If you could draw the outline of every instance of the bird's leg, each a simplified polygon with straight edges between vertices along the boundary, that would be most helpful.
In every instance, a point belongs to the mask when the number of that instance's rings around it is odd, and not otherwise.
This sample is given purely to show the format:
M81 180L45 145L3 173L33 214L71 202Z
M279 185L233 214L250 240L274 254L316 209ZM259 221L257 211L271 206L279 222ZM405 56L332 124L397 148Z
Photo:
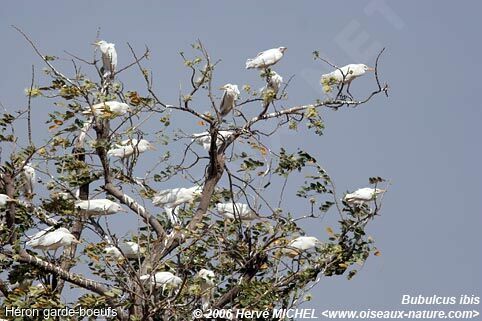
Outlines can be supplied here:
M270 80L271 82L271 70L269 67L265 69L265 72L267 84L269 87Z
M347 93L351 100L355 99L354 98L350 92L350 88L351 82L352 81L348 82L347 87Z

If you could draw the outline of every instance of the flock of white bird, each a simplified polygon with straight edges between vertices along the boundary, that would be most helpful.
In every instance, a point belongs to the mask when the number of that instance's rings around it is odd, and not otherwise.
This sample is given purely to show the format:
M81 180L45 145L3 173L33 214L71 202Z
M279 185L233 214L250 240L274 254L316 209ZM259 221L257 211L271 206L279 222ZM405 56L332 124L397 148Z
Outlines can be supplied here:
M177 225L181 223L178 216L180 206L193 203L202 192L202 186L194 186L162 190L156 193L152 200L153 205L162 207L165 211L171 224ZM81 242L67 229L62 227L54 229L50 227L30 236L26 245L36 249L45 250L56 250L61 247L67 247ZM271 90L277 94L283 82L283 78L274 71L268 69L281 59L287 48L279 47L260 52L255 58L246 60L246 69L255 68L269 70L266 86L261 91ZM86 217L115 214L119 212L125 211L121 205L108 199L92 199L90 200L76 200L75 205L76 210L82 215ZM322 84L349 84L356 78L373 69L363 64L351 64L337 69L330 73L322 75L321 80ZM214 208L223 217L228 220L251 221L260 218L248 204L236 202L217 203ZM108 156L123 159L155 149L151 143L144 139L129 139L121 142L107 152ZM128 104L115 101L107 101L87 107L82 112L86 115L102 116L107 115L115 117L124 115L132 110ZM109 241L104 250L104 254L117 260L138 258L143 250L136 242L127 241L114 245ZM155 288L170 289L178 288L184 282L181 278L166 270L140 276L140 281L146 281ZM117 55L114 44L102 40L95 43L101 51L103 65L101 71L104 77L111 77L115 74L117 66ZM306 236L300 236L290 241L283 253L293 258L308 250L318 247L322 244L316 237ZM220 88L224 90L219 109L220 117L225 117L234 109L240 93L237 85L229 83ZM376 199L377 195L382 194L386 190L370 188L362 188L350 193L346 194L343 200L350 205L361 205ZM209 301L215 282L215 275L213 271L205 269L201 269L196 276L201 280L202 302L204 309L209 305ZM27 197L33 197L36 176L35 170L30 163L24 165L22 175L24 192ZM211 144L211 135L207 132L193 134L193 141L209 151ZM234 133L226 130L218 132L216 146L219 146ZM0 194L0 209L6 207L9 202L17 202L6 194Z
M202 186L193 186L188 188L177 188L162 190L155 194L152 200L153 205L163 207L172 225L179 225L180 221L177 215L179 206L192 203L202 192ZM80 241L65 228L61 227L54 230L50 227L30 237L26 245L40 250L56 250L61 247L69 246ZM105 215L110 215L125 211L121 205L108 199L93 199L89 200L76 200L75 207L79 213L87 217ZM248 204L236 202L216 203L215 208L219 215L228 220L250 221L260 218ZM109 244L105 249L104 254L118 259L128 259L137 258L141 252L140 246L134 242L127 241L116 246ZM368 187L359 189L351 193L346 194L343 199L348 204L358 206L374 200L386 190ZM285 253L292 257L315 247L321 243L317 238L306 236L300 236L289 243ZM180 284L180 279L167 272L159 272L152 279L155 286L175 285ZM33 193L35 171L29 162L24 171L25 175L24 180L28 182L25 193ZM17 201L4 194L0 194L0 208L6 207L9 202Z
M254 68L269 71L268 76L266 76L267 83L259 92L264 93L271 90L276 96L283 82L283 77L270 68L283 58L284 53L288 49L285 47L279 47L260 52L256 57L246 61L246 69ZM374 69L363 64L349 64L321 76L321 82L323 86L346 84L350 85L353 80ZM129 139L121 142L108 151L108 156L123 159L129 158L133 155L138 155L146 151L154 149L153 145L145 139ZM86 115L102 116L107 115L111 117L121 116L133 110L128 104L116 101L106 101L86 107L83 112ZM115 73L117 65L117 53L115 49L115 44L102 40L95 43L100 49L102 56L102 67L103 75L106 77ZM227 83L219 89L224 90L219 107L219 115L223 118L236 108L236 102L240 96L240 91L236 84ZM211 138L208 132L198 133L193 135L193 141L203 146L205 150L210 150ZM220 131L215 145L218 146L233 133L230 131Z

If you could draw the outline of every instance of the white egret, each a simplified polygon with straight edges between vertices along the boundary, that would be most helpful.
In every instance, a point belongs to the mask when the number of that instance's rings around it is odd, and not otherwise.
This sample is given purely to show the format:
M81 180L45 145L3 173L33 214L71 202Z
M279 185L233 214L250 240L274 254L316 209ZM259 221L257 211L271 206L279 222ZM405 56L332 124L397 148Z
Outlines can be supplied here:
M321 242L315 237L305 236L301 236L297 238L296 238L289 242L288 247L286 251L287 255L291 257L294 257L298 255L302 252L316 247L316 246L321 244Z
M0 194L0 207L4 207L6 206L8 202L14 202L16 201L8 196L9 195L4 194Z
M162 190L155 194L152 201L153 205L163 207L165 210L169 220L173 224L179 224L179 220L177 216L177 207L182 204L191 203L195 198L195 197L200 195L202 191L202 186L194 186L189 188L178 188Z
M225 117L227 115L232 111L235 106L236 100L239 98L240 92L237 85L234 85L229 83L227 84L226 84L222 87L220 89L224 90L224 94L223 94L219 110L220 112L221 117Z
M93 44L98 46L101 52L102 56L103 68L102 72L104 77L111 76L116 71L117 65L117 54L114 43L109 43L103 40L101 40Z
M153 275L144 275L140 276L140 281L150 280L150 284L151 284L156 288L162 287L162 291L164 292L166 288L178 288L182 283L182 279L170 272L157 272Z
M27 245L38 249L45 250L56 250L61 247L65 247L70 246L75 243L81 243L75 236L71 234L69 230L65 228L59 228L55 230L50 232L48 231L51 229L44 230L38 233L31 238L32 239L25 244Z
M328 86L342 84L342 83L350 85L353 80L363 75L368 71L374 71L375 69L368 66L364 64L349 64L333 71L327 74L323 74L320 81L323 86Z
M204 269L204 268L198 271L197 276L203 280L206 284L210 286L214 286L215 275L213 271L212 270Z
M197 277L201 279L201 301L203 310L209 308L210 300L212 299L215 283L215 275L213 271L205 269L200 269L197 274Z
M22 172L22 176L24 192L26 196L30 197L33 193L34 185L36 177L36 173L34 168L31 165L31 163L28 163L24 165Z
M276 63L282 58L284 53L288 49L285 47L279 47L260 52L255 58L246 60L246 69L256 68L259 69L264 69L270 67Z
M192 141L198 143L196 144L202 145L204 149L209 151L210 150L211 142L211 136L209 132L203 132L201 133L193 134L194 139L193 137ZM222 131L218 131L216 142L216 146L218 147L222 145L222 143L226 141L230 136L234 134L234 131L224 130L220 130Z
M125 210L123 209L121 205L108 199L94 199L90 200L81 200L75 202L75 208L80 210L81 213L88 216L97 215L108 215L117 213Z
M377 189L367 187L366 188L362 188L357 190L352 193L349 193L345 195L344 200L345 201L350 204L362 205L366 202L370 201L375 200L378 194L381 194L385 192L385 190L376 188Z
M139 154L144 152L148 150L155 150L155 147L148 141L144 139L139 140L134 139L123 140L120 144L116 144L116 148L111 149L106 153L110 157L117 157L122 159L127 158L135 154Z
M269 77L267 85L261 89L261 93L264 93L268 91L268 90L272 90L276 96L280 88L284 78L274 71L271 71L270 77Z
M142 251L140 246L136 242L129 241L120 243L116 246L112 245L107 246L104 250L104 253L109 257L113 257L118 260L124 259L125 258L130 259L134 259L138 258Z
M120 116L125 114L131 111L131 107L128 104L116 101L107 101L103 102L86 107L82 113L85 115L92 115L93 112L96 116L103 115L107 115L111 114L115 116Z
M250 221L259 217L253 212L247 204L243 203L235 203L229 202L227 203L220 203L216 204L216 208L220 215L221 215L228 219L234 220L235 218L244 221Z

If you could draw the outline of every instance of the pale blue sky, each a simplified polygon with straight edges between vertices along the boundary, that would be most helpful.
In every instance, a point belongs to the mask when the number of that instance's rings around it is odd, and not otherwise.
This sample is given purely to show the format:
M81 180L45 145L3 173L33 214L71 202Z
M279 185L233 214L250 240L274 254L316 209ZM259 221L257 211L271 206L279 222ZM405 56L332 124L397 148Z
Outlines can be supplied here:
M385 198L383 214L369 228L382 253L382 257L371 257L357 277L348 282L343 276L323 279L313 292L313 301L307 305L321 311L335 308L358 309L396 309L403 294L444 295L481 294L482 207L480 202L482 187L480 138L482 115L479 98L482 88L478 75L481 71L480 55L481 5L479 1L465 1L454 4L438 1L308 1L298 2L262 1L186 1L168 4L155 1L85 1L76 3L65 1L40 2L18 1L4 3L0 16L1 62L0 101L9 111L26 104L23 89L29 86L31 63L40 68L41 63L19 34L9 26L14 24L24 29L46 53L65 57L63 49L89 58L97 27L101 28L102 37L117 44L120 66L130 61L125 43L129 42L140 49L147 43L153 52L150 66L154 69L156 90L169 101L177 99L179 83L186 80L185 70L178 56L179 50L189 50L189 44L200 37L214 57L224 59L219 68L216 82L259 83L256 73L244 70L244 60L262 50L281 45L289 48L276 70L286 76L295 74L290 93L290 103L306 103L322 96L318 82L320 74L326 70L312 60L311 51L318 49L338 65L356 62L373 64L374 57L347 50L351 42L343 39L343 34L352 27L356 36L365 33L367 39L362 51L374 44L387 47L380 68L381 76L391 87L389 100L379 95L370 103L357 109L323 112L327 128L324 136L300 140L291 132L283 132L272 140L273 145L310 150L327 169L341 191L364 187L368 176L378 175L392 179L392 186ZM122 81L141 87L140 77L127 72ZM370 81L363 79L352 90L359 95L369 89ZM308 231L313 235L324 235L324 227L312 227ZM393 12L372 10L382 8L388 4ZM35 115L43 115L38 108Z

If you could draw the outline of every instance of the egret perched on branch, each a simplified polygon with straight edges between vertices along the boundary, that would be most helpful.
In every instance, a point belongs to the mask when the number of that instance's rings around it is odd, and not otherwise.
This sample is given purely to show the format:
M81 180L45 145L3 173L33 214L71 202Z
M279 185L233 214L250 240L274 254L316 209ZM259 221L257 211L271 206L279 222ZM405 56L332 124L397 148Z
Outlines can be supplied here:
M107 246L104 250L105 256L113 257L118 260L124 259L125 258L130 259L134 259L138 258L142 251L139 245L136 242L128 241L123 243L119 243L117 246L111 245Z
M166 288L178 288L182 283L182 279L170 272L158 272L153 275L144 275L140 276L140 281L150 280L150 284L151 284L156 288L162 287L162 292L164 292Z
M332 85L348 84L347 90L349 94L350 85L353 80L363 75L368 71L374 71L375 69L368 66L364 64L350 64L334 70L330 73L322 75L320 81L322 85L325 92L329 92Z
M128 104L116 101L106 101L108 102L103 102L84 108L83 114L88 115L92 115L93 112L96 116L105 115L121 116L131 111L131 107Z
M50 232L46 230L40 232L33 236L31 240L26 243L26 245L39 249L44 250L56 250L61 247L65 247L70 246L75 243L80 243L80 241L65 228L59 228L55 230Z
M108 199L93 199L91 200L83 200L75 202L75 208L80 210L81 213L87 216L100 215L108 215L117 213L123 211L125 211L120 204L114 202Z
M115 48L115 44L107 42L103 40L101 40L93 44L98 46L101 52L103 65L102 70L103 76L105 77L109 76L112 77L116 70L117 66L117 53Z
M239 219L242 221L252 221L258 217L255 212L251 210L248 204L242 203L235 203L230 202L226 203L220 203L216 204L216 208L220 215L224 216L225 218L233 220L235 219Z
M211 142L211 136L209 132L203 132L201 133L193 134L194 139L193 137L192 141L198 143L196 144L202 145L204 149L209 151L210 150ZM230 136L234 134L234 131L222 130L218 132L216 142L216 146L218 147L222 145L222 143L226 141Z
M162 190L155 194L152 201L153 205L163 207L165 210L169 220L173 224L180 224L179 220L177 216L177 207L182 204L191 203L197 196L201 195L202 190L202 186L195 186L188 188L178 188Z
M227 115L232 111L235 106L236 100L239 98L240 92L237 85L235 85L228 83L229 84L225 84L223 87L219 88L225 91L222 97L221 103L219 108L221 117L225 117Z
M24 192L27 197L31 197L33 194L34 185L36 177L35 169L31 166L31 163L27 163L23 168L22 173L23 184Z
M299 237L294 239L288 244L288 248L285 252L287 253L287 255L293 258L294 257L301 254L304 251L314 248L322 243L315 237L305 236L301 236Z
M369 201L375 200L378 194L382 194L387 190L375 188L377 189L367 187L366 188L362 188L355 191L356 192L346 194L343 200L349 204L356 205L361 205Z
M110 149L107 153L107 157L117 157L122 159L127 158L135 154L139 154L144 152L148 150L155 150L155 147L148 141L144 139L139 140L135 139L130 139L122 141L120 144L116 144L116 148Z
M6 206L8 202L14 202L16 201L8 196L9 195L4 194L0 194L0 207L4 207Z
M259 53L256 57L252 59L248 59L246 62L246 69L256 68L259 69L265 69L275 64L282 58L284 53L288 49L285 47L278 47L280 48L275 48L264 51Z
M201 279L201 298L202 308L206 310L209 306L211 298L212 299L214 287L215 285L215 275L213 271L205 269L200 269L197 274L197 277Z
M265 93L269 90L273 91L275 95L277 94L280 88L284 78L274 71L271 71L270 76L269 76L267 85L261 89L261 93Z

